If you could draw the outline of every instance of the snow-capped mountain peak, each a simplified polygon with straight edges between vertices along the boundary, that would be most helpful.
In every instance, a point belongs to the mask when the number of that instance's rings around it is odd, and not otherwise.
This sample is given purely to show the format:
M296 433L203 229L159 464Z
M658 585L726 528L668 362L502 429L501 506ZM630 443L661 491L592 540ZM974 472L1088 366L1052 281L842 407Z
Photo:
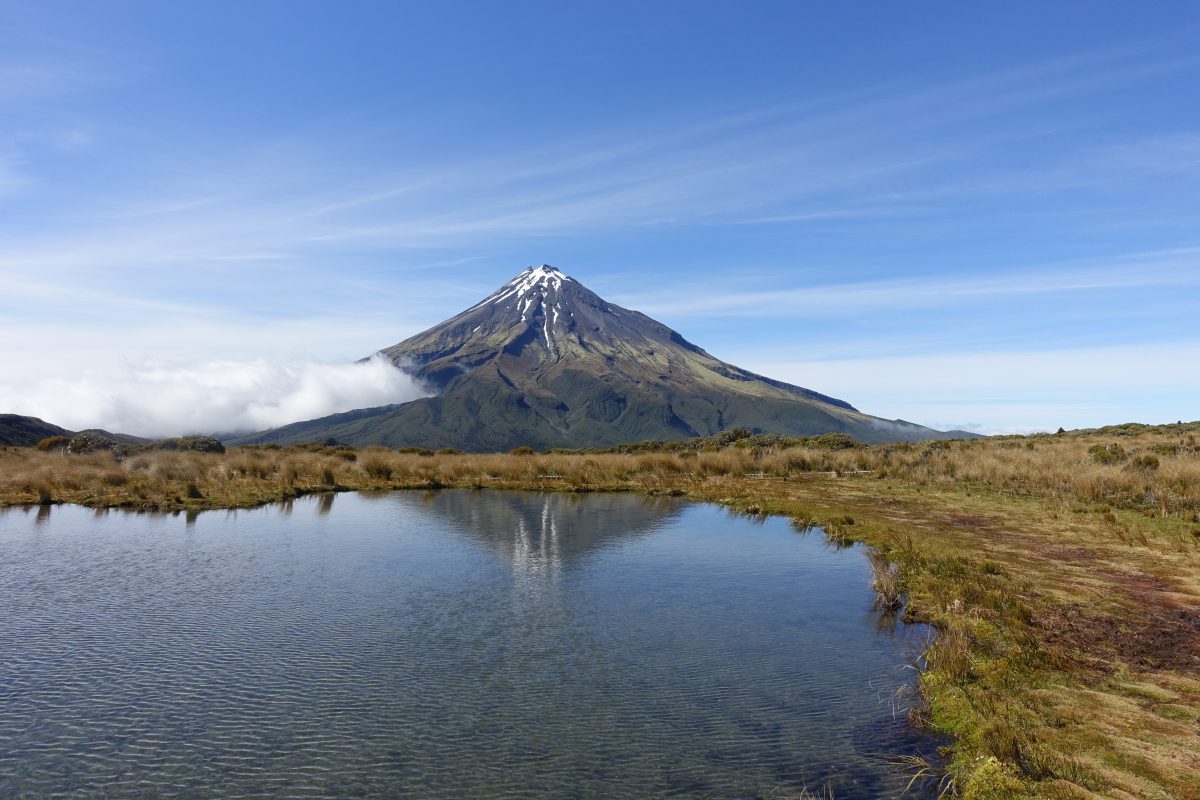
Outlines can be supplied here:
M414 376L435 395L408 403L362 410L281 429L270 437L313 437L354 443L499 451L526 444L537 447L595 447L648 439L675 439L740 427L774 433L805 434L844 431L866 441L931 438L938 432L908 424L882 420L858 412L849 403L798 386L771 379L717 359L666 326L636 311L611 304L556 268L546 264L526 268L478 304L381 352L398 367Z

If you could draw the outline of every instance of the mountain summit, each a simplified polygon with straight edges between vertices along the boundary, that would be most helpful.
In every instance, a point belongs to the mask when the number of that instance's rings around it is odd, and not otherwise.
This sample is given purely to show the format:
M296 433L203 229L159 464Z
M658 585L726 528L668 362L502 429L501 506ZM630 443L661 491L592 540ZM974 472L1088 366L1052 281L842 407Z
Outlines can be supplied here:
M757 381L848 410L855 410L847 403L807 390L767 379L715 359L671 329L638 312L611 304L551 265L527 268L483 301L434 328L381 351L398 366L408 370L440 392L467 369L482 369L508 385L523 385L536 408L554 408L554 416L570 417L570 408L560 408L568 395L596 413L590 406L598 391L623 407L615 388L631 383L652 394L711 382L714 376L743 383ZM724 427L714 406L712 417L718 431ZM693 436L699 431L684 426L680 431ZM566 386L564 377L578 383Z
M403 404L349 412L275 429L239 441L292 443L333 439L343 443L497 451L525 444L535 447L595 447L648 439L680 439L736 427L783 434L848 433L865 442L934 438L941 433L903 421L889 421L863 414L848 403L805 388L773 380L718 360L674 331L644 314L609 303L551 265L528 267L482 301L438 325L379 352L424 384L434 395Z

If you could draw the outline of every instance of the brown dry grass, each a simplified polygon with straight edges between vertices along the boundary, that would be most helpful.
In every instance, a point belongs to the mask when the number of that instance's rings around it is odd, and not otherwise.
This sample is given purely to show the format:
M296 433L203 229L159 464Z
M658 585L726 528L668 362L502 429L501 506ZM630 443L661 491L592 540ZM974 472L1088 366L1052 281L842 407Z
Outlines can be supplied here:
M1015 437L987 440L892 445L834 450L799 446L777 447L733 446L714 451L641 453L562 453L536 455L420 454L376 448L354 451L341 448L235 448L223 455L170 451L143 453L122 462L105 452L76 456L11 447L0 453L0 505L38 502L38 489L48 489L54 499L95 505L114 504L163 508L175 507L181 484L208 485L213 508L275 499L280 488L309 491L336 486L359 489L385 486L526 484L539 483L551 488L653 489L733 477L800 479L823 473L897 480L913 486L989 491L1007 496L1046 499L1065 504L1103 504L1107 515L1120 508L1200 525L1200 451L1194 434L1168 435L1145 433L1118 439L1127 457L1116 463L1099 463L1088 453L1099 441L1117 437Z
M1193 430L1182 428L837 449L748 439L724 448L660 452L497 455L405 453L376 448L236 448L223 455L153 451L119 461L106 452L76 457L30 449L0 450L0 505L61 502L167 510L252 506L309 492L349 489L475 487L664 493L718 502L750 514L787 514L801 527L818 524L836 541L862 540L873 546L876 586L885 605L903 603L905 615L932 623L940 634L922 659L921 687L930 707L917 716L955 737L947 782L963 797L1089 797L1200 798L1200 485L1200 455ZM1121 456L1107 463L1092 454L1096 446L1119 445Z

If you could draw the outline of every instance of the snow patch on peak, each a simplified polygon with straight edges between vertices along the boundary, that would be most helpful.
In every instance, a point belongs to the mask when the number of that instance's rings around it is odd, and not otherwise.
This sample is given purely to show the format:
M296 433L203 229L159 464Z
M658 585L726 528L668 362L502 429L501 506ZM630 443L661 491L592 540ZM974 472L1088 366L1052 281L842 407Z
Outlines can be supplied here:
M499 303L514 297L518 300L527 299L526 295L538 291L544 298L550 289L560 290L565 283L578 283L552 265L545 265L528 267L487 298L466 311L473 311L485 305Z
M537 288L549 288L560 289L564 282L573 280L551 265L544 264L536 267L529 267L506 285L516 290L518 296Z

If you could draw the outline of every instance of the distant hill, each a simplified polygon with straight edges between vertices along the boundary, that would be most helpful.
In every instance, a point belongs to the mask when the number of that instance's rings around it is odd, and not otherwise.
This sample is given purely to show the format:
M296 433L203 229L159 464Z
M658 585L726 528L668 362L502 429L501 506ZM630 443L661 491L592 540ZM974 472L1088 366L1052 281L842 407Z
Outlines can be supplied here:
M72 432L47 422L36 417L11 414L0 414L0 445L26 447L32 446L43 439L54 435L73 436Z
M64 436L69 438L81 433L91 433L112 439L120 443L129 445L146 443L152 440L127 434L113 433L100 429L88 429L84 431L73 431L54 425L36 417L11 414L0 414L0 445L7 446L32 447L43 439L52 436Z
M842 431L865 443L942 438L948 434L901 420L887 420L862 413L846 401L757 374L719 360L668 327L639 312L613 305L551 266L527 268L487 298L437 326L381 351L398 367L426 385L434 395L402 404L350 411L229 440L231 444L335 441L342 444L454 448L470 451L500 451L523 445L535 447L602 447L647 439L678 440L740 427L755 432L802 435Z

